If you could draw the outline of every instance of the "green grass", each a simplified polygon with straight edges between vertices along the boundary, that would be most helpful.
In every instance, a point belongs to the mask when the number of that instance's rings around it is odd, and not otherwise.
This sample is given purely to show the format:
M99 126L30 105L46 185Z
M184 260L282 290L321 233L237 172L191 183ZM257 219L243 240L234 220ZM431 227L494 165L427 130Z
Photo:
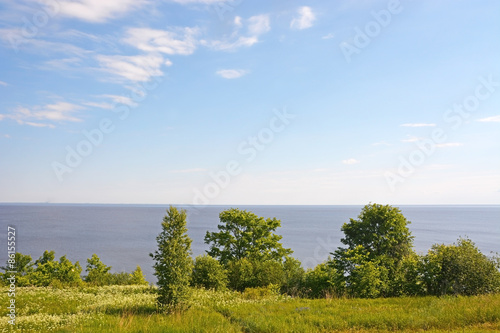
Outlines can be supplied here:
M374 299L324 299L318 300L296 299L279 296L255 297L234 292L217 292L194 289L191 307L183 313L165 314L158 312L155 303L155 289L141 286L110 286L106 287L57 289L47 288L18 288L16 294L17 322L14 330L8 322L6 305L9 299L4 287L0 296L0 332L153 332L354 332L385 332L392 331L415 332L489 332L500 331L500 294L471 297L429 297Z

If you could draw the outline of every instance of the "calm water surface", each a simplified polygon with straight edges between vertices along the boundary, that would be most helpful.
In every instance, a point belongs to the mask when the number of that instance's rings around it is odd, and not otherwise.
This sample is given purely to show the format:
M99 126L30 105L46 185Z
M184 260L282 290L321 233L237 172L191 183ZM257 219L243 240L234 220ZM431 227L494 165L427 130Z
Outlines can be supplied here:
M35 260L46 250L54 250L57 258L65 254L71 261L79 261L84 269L88 258L96 252L104 263L113 267L112 272L133 271L137 264L141 266L149 281L154 281L152 261L148 254L154 251L156 246L156 237L161 229L161 222L168 205L98 205L0 204L0 224L2 239L0 250L0 263L7 261L6 237L8 225L15 226L17 231L17 251L32 256ZM340 230L342 224L359 215L362 206L234 206L238 208L245 209L264 217L275 217L281 220L282 226L276 231L283 236L282 243L294 251L294 256L300 260L305 267L313 267L327 258L329 253L341 245L340 240L343 235ZM415 238L415 249L419 252L425 252L435 243L453 243L459 236L466 236L473 240L483 253L500 252L500 206L399 206L406 218L412 222L410 228ZM193 240L192 249L195 256L203 253L208 247L203 241L206 231L217 231L218 213L232 206L210 206L201 208L190 206L177 206L187 210L189 235Z

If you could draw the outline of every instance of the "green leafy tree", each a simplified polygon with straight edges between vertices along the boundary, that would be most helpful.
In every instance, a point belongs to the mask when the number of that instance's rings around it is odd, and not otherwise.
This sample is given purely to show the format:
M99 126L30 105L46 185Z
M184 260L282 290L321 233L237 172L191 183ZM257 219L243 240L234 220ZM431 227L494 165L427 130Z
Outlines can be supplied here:
M130 274L130 284L135 285L147 285L149 284L145 277L145 276L140 266L138 265L134 271Z
M305 272L301 265L301 262L295 258L288 256L283 263L284 279L281 289L282 292L292 296L298 296L300 293L301 287L303 283Z
M219 217L221 222L218 226L219 232L207 232L205 238L205 243L210 244L210 249L206 252L211 256L218 259L223 265L227 265L231 261L237 261L244 258L250 258L253 260L272 260L281 262L294 251L284 248L280 242L282 236L275 234L276 229L281 226L281 222L275 218L271 218L265 219L245 210L234 209L230 209L220 213Z
M104 264L96 254L93 254L91 258L87 259L86 270L87 274L84 279L87 283L98 286L101 286L110 284L111 275L109 272L112 267Z
M189 283L193 265L191 257L191 240L187 234L186 221L186 210L178 211L176 207L170 206L162 223L162 232L156 237L158 247L156 251L150 255L155 261L154 267L156 276L158 280L158 296L157 301L160 307L168 311L185 308L190 295Z
M311 298L320 298L325 297L330 294L335 294L335 287L333 282L333 278L335 274L335 270L326 263L322 263L317 265L314 269L309 269L305 272L304 281L302 287L302 291L305 296Z
M7 260L5 267L0 267L2 269L6 272L9 271L16 271L16 285L20 287L25 286L31 285L30 279L30 275L34 269L34 263L31 256L16 252L13 260L11 259ZM4 273L0 273L0 279L6 282L6 280L11 274Z
M62 256L59 261L55 261L55 251L44 251L43 255L39 259L35 261L36 268L29 275L30 282L36 286L47 286L52 285L59 286L63 285L76 286L80 285L82 281L80 276L82 269L78 261L74 264L65 257L67 256Z
M460 295L475 295L496 292L500 291L500 276L498 260L484 256L471 240L460 238L456 244L448 245L434 245L424 258L424 280L428 293L432 295L443 295L447 294Z
M408 227L409 222L403 215L399 209L388 205L370 204L364 207L357 219L350 219L350 223L345 223L341 228L345 236L340 241L347 247L340 247L332 254L334 260L329 263L337 272L335 283L336 287L342 289L348 294L364 297L393 296L399 292L391 282L399 274L398 270L405 257L413 255L413 237ZM362 288L368 288L364 292Z
M283 264L277 261L269 260L261 260L263 261L247 258L241 258L243 259L228 262L227 268L230 288L239 291L243 291L248 288L266 287L271 284L280 287L282 286L285 280L285 274L283 268Z
M228 281L227 273L223 266L214 258L208 255L205 255L196 257L193 269L192 278L191 284L197 287L203 287L207 289L221 290L226 288Z

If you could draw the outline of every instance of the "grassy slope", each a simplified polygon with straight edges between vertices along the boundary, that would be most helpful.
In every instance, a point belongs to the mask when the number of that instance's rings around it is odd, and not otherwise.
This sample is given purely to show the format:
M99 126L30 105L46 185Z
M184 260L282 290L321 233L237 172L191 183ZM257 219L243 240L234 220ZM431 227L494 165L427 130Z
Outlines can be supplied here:
M412 332L487 332L500 331L500 295L493 295L473 297L452 297L438 298L434 297L363 300L359 299L339 299L317 300L293 299L276 296L254 299L237 293L194 290L193 304L189 310L182 314L164 315L156 312L154 288L135 286L113 286L111 287L70 289L30 288L18 288L16 300L18 313L17 332L224 332L329 332L333 331L348 332L356 331L365 332L405 331ZM6 307L8 296L4 287L0 296L0 332L11 332L11 327L7 322Z

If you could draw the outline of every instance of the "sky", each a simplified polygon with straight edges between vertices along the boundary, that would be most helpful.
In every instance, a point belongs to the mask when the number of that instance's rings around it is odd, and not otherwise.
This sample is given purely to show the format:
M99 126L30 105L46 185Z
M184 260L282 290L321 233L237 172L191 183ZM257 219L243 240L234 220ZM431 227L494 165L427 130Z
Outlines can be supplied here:
M32 0L0 1L0 9L0 202L183 204L288 204L321 205L381 203L386 204L500 204L500 1L360 1L136 0Z

